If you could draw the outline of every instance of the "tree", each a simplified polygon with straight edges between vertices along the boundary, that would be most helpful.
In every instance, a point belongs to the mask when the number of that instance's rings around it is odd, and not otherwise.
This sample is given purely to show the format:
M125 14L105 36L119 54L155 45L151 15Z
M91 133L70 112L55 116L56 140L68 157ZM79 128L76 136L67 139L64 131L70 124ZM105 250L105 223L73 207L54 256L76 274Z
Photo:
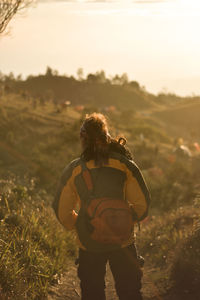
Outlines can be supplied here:
M123 85L128 84L129 81L127 73L123 73L121 76L117 74L112 78L112 81L111 79L112 84L117 85Z
M136 89L140 89L140 86L138 82L136 81L130 81L129 84L132 88Z
M15 14L29 6L30 4L34 2L34 0L0 0L0 34L2 34L6 29L8 24L14 16Z
M124 85L128 83L129 81L127 73L123 73L121 76L121 84Z
M83 68L78 68L77 73L78 80L81 81L83 80L84 74Z
M102 70L100 71L99 71L94 74L91 74L93 73L88 74L87 79L88 82L93 83L99 83L101 84L106 83L107 79L106 78L105 72Z
M45 75L49 77L52 77L53 75L53 71L51 67L47 66L46 70L46 74Z

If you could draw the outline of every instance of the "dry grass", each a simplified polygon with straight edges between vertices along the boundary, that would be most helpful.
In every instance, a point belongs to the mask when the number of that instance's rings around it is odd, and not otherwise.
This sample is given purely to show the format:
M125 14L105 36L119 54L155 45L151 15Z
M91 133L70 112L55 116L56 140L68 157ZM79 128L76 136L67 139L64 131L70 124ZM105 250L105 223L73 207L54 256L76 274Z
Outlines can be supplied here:
M28 187L16 184L13 180L8 181L1 181L0 216L1 225L0 230L0 290L2 295L5 295L6 299L42 299L46 297L48 291L49 285L56 283L63 270L67 265L67 260L69 256L75 255L74 237L70 234L66 234L58 224L49 205L49 198L44 191L34 190L33 184L29 183Z

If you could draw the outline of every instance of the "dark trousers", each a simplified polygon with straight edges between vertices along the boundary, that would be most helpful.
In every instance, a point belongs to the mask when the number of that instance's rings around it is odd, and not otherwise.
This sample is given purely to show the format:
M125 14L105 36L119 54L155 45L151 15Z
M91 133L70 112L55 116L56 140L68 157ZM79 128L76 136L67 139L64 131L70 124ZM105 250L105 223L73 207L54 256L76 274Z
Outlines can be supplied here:
M78 276L80 280L81 291L82 295L82 300L105 300L105 281L106 265L109 261L110 268L114 278L116 291L118 296L120 300L142 300L142 296L140 291L141 287L142 272L138 263L137 259L137 255L135 245L132 245L125 248L118 250L110 252L102 253L95 253L79 249L79 259Z

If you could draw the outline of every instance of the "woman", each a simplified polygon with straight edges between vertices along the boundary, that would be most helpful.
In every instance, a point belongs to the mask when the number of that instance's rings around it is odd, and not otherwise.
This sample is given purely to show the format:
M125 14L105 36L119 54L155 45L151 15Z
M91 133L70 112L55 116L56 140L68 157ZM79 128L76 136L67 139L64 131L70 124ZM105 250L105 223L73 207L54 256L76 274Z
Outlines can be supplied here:
M82 300L105 300L105 282L106 264L108 262L115 281L116 292L120 300L141 300L141 282L142 272L137 258L138 258L134 241L134 234L132 225L132 234L124 239L122 237L122 243L114 244L110 242L100 241L94 241L92 234L96 229L94 219L86 212L89 205L99 199L105 199L93 210L96 212L102 203L117 203L112 199L123 199L123 204L128 203L128 210L130 206L132 224L136 223L142 220L147 216L149 203L149 193L140 171L132 159L131 154L125 146L126 140L122 137L117 141L110 136L105 117L101 114L93 113L85 118L80 131L80 139L83 151L80 157L69 164L64 170L57 193L54 204L54 208L59 221L68 230L76 229L79 244L78 275L80 282L82 296ZM77 203L80 208L78 215L75 210ZM114 208L104 210L107 212L114 210ZM99 218L105 213L102 209L102 214L99 213ZM127 209L115 210L116 211L124 211ZM87 176L83 175L86 170ZM125 223L123 218L121 223Z

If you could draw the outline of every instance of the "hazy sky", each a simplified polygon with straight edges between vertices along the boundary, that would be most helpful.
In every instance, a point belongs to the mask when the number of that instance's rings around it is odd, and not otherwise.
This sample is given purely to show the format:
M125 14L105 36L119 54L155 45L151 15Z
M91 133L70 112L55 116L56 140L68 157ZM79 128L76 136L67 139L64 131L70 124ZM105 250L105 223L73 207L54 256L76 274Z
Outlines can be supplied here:
M75 75L78 68L82 67L86 76L90 72L95 72L102 69L110 76L126 72L131 80L136 80L149 91L157 93L164 88L171 92L183 95L200 94L200 40L199 36L200 22L200 0L170 0L166 1L140 0L136 1L122 0L116 1L112 0L108 1L100 0L96 1L72 0L41 0L37 6L29 9L25 16L19 16L11 22L10 34L0 38L0 71L7 73L13 71L15 75L20 74L26 75L44 73L47 65L58 70L60 74Z

